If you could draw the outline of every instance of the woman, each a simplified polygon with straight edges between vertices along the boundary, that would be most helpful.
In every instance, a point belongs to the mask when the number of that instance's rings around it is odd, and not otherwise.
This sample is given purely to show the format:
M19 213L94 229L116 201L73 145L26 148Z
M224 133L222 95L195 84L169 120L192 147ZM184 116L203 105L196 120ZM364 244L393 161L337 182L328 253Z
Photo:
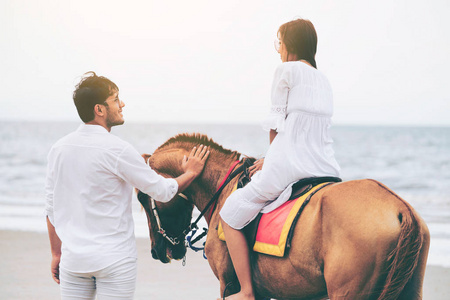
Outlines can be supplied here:
M283 204L290 197L292 184L303 178L325 176L339 176L339 167L335 159L329 131L333 109L331 88L326 76L316 69L315 55L317 47L317 36L313 25L309 20L299 19L281 25L278 31L278 40L275 46L281 57L282 63L276 70L273 81L271 98L272 104L271 110L262 127L270 132L270 146L264 160L259 160L252 169L252 181L245 187L234 192L227 200L220 212L228 249L241 286L241 291L227 299L254 299L249 258L249 249L241 229L255 218L260 211L268 212Z

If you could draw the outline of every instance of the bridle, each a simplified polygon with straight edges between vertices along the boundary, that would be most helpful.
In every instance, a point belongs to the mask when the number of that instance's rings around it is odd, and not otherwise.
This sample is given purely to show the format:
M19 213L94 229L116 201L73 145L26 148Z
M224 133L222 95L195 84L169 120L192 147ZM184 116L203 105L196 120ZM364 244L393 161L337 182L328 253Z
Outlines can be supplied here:
M174 246L180 243L180 241L184 240L184 238L191 230L187 231L187 229L191 227L189 227L184 230L183 231L178 237L170 237L162 227L158 211L156 205L155 200L151 197L149 196L151 203L151 207L154 217L155 217L158 229L158 233L159 233ZM179 196L187 201L189 201L188 197L182 193L178 193L178 197Z
M248 167L253 164L253 159L243 159L243 164L235 170L233 169L242 161L236 160L229 169L224 179L219 187L216 192L208 203L194 222L190 224L183 230L181 234L176 237L169 236L163 228L160 219L155 200L151 197L147 195L150 199L151 203L151 209L156 220L158 228L158 233L160 234L168 241L174 246L180 244L181 241L184 241L185 236L191 232L191 230L195 232L198 228L197 224L200 220L207 212L211 208L209 216L210 219L217 204L217 201L221 193L231 180L235 178L240 173L244 172L244 176L248 179L249 178L248 171ZM207 230L205 228L204 232L197 237L193 241L189 241L189 245L192 249L192 244L193 244L207 234ZM187 201L190 201L186 195L182 193L178 193L178 195ZM139 191L138 198L145 194Z
M151 211L152 211L155 218L158 229L158 233L160 234L168 241L173 245L178 245L191 230L188 230L189 227L184 230L183 231L180 235L176 237L172 237L167 234L165 230L162 226L155 200L150 196L139 191L137 196L139 200L141 196L146 196L150 199L151 207ZM178 193L177 195L189 202L190 201L188 197L184 194L182 193ZM150 167L150 160L147 160L146 164Z

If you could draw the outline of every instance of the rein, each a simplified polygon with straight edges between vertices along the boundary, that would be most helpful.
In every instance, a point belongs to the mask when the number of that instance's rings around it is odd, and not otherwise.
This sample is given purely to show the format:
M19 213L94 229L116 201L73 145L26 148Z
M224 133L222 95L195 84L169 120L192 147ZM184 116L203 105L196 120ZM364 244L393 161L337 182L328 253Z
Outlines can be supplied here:
M230 175L231 173L239 162L239 160L236 160L232 165L228 171L222 182L216 192L217 193L218 191L224 189L222 188L225 184L225 183ZM215 204L214 206L211 206L211 209L209 215L209 220L211 220L213 212L215 208Z
M239 162L240 161L236 161L230 168L226 176L219 187L216 192L197 218L189 227L192 229L198 229L198 228L197 224L200 220L206 213L211 206L210 219L215 208L216 207L216 203L221 193L231 180L235 178L236 176L242 172L248 167L252 165L252 161L244 159L244 161L242 165L235 170L233 171L235 167ZM214 204L213 208L211 205Z
M158 232L167 240L173 245L179 244L184 238L188 234L193 230L193 236L198 228L197 224L200 220L207 212L211 208L209 219L214 211L219 197L221 193L228 183L252 164L251 160L244 159L244 163L239 167L235 171L234 169L240 161L238 160L234 162L228 171L224 179L219 187L216 192L206 206L202 211L195 221L186 227L180 235L176 237L172 237L166 234L166 231L162 227L155 201L152 197L149 196L151 203L151 207L152 211L157 223L158 228ZM196 248L191 245L196 242L207 234L207 230L204 228L204 232L197 237L191 242L192 236L188 237L188 246L195 251L201 250L203 248ZM178 195L186 200L189 200L187 196L182 193L178 193Z

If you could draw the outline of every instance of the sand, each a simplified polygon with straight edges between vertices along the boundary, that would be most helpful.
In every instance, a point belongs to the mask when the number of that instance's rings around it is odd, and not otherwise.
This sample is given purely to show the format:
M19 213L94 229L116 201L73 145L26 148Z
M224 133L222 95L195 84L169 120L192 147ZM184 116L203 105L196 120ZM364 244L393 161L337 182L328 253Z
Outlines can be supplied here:
M59 286L52 280L50 272L50 262L51 258L47 234L41 233L10 231L0 231L0 299L59 299ZM169 264L163 264L151 258L150 249L150 241L146 239L137 239L138 253L138 275L135 299L167 300L176 299L206 299L211 300L219 297L219 284L202 255L189 250L187 255L186 266L182 266L181 261L176 261ZM433 266L428 266L426 273L424 288L424 300L431 300L450 299L450 269Z

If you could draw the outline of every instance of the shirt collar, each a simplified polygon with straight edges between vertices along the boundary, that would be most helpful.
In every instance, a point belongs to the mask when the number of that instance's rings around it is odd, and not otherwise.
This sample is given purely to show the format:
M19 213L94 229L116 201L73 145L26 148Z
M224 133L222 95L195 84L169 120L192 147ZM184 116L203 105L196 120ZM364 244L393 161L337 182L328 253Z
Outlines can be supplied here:
M109 133L104 127L100 125L97 125L85 124L84 123L80 125L78 129L79 132L94 133Z

